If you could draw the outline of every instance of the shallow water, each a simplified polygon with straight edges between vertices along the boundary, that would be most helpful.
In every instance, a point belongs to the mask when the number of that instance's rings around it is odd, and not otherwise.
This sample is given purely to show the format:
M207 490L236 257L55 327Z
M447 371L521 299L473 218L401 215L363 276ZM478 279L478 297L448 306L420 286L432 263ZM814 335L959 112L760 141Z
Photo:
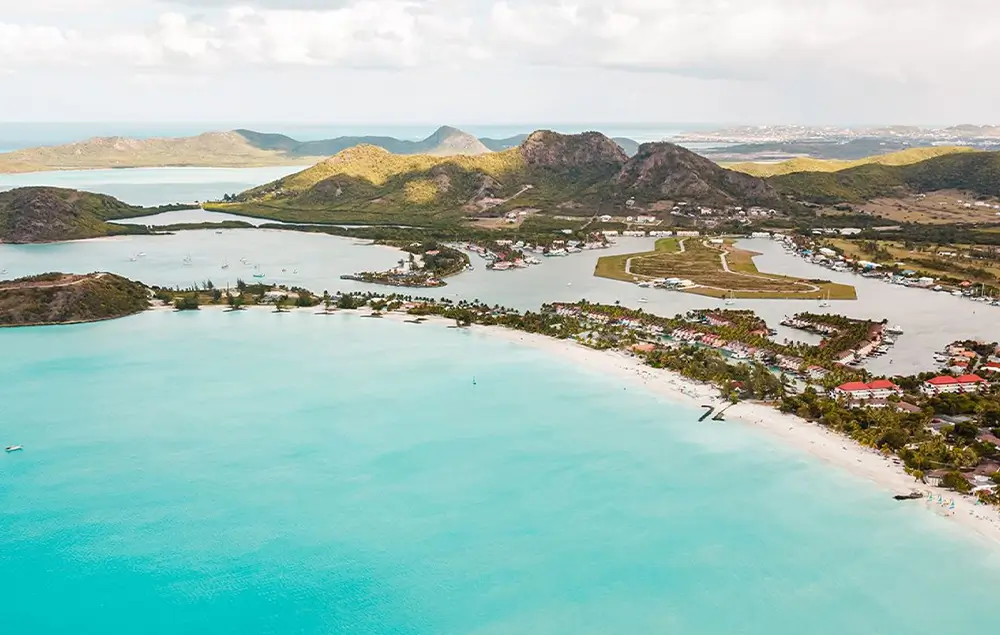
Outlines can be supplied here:
M152 313L101 324L0 331L0 443L21 443L25 452L0 456L0 581L5 631L38 635L145 633L537 634L638 633L813 635L939 634L985 630L994 623L992 596L1000 583L1000 564L951 524L869 485L778 446L740 423L697 425L692 411L527 348L468 332L351 317L206 311L194 314Z

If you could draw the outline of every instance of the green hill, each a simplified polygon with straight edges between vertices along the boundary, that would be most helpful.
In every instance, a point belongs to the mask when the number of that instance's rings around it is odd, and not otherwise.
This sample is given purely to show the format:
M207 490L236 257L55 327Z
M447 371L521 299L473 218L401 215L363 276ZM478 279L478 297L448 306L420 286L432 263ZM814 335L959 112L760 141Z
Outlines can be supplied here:
M0 326L18 326L86 322L117 318L143 311L149 306L149 293L144 285L113 274L103 273L80 275L50 273L11 281L0 281Z
M800 200L824 204L831 204L843 202L858 203L876 198L953 189L981 195L1000 196L1000 152L960 152L937 157L909 165L894 166L870 164L835 172L800 172L769 178L768 182L779 192Z
M236 204L210 206L214 209L295 222L392 223L423 225L454 222L467 217L494 216L515 209L530 209L540 213L588 217L596 213L623 211L627 200L633 198L641 205L673 200L717 202L777 200L777 194L760 179L728 170L673 144L644 144L632 159L612 140L597 132L568 135L539 130L525 138L517 148L475 156L394 155L378 147L362 146L348 149L308 169L238 195Z
M855 160L843 160L819 159L804 157L773 163L747 162L725 165L729 169L764 178L800 172L834 172L870 164L894 166L909 165L940 156L964 152L976 152L973 148L961 146L929 147L913 148L891 153L871 156Z
M156 210L129 205L110 196L54 187L24 187L0 193L0 242L19 243L48 242L88 238L139 231L139 229L109 224L110 220L140 216L152 213Z

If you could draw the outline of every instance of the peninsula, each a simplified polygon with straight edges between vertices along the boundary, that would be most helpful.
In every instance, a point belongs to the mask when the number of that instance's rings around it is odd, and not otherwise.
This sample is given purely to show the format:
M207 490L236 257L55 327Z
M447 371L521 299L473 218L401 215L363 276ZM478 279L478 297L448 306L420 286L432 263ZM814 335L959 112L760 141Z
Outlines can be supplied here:
M161 212L192 207L185 205L168 205L151 208L130 205L110 196L70 189L50 187L23 187L0 193L0 243L37 243L74 240L129 233L147 233L146 227L136 225L117 225L108 221L149 215Z

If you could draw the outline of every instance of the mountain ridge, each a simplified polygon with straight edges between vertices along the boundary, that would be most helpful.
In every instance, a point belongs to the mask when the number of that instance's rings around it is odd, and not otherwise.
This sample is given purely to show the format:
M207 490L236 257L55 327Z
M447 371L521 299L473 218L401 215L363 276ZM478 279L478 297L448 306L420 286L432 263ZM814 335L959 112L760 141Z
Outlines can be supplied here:
M144 139L117 136L92 138L59 145L27 148L0 154L0 173L91 169L161 167L257 167L313 164L348 148L364 145L381 147L394 154L444 156L485 154L502 148L506 141L489 140L490 145L470 134L450 126L442 126L423 139L414 141L385 136L343 136L329 139L300 141L284 134L240 129L222 132L209 132L187 137L160 137ZM638 145L627 139L619 139L620 144L630 147ZM518 144L529 135L517 135Z
M965 146L931 146L927 147L912 148L891 153L874 155L855 160L820 159L806 157L800 157L784 161L768 163L760 162L743 162L723 165L731 170L742 172L763 178L801 172L835 172L870 164L876 164L892 166L909 165L940 156L962 152L976 152L980 150Z
M666 204L681 200L725 204L738 201L779 203L778 194L761 179L725 169L681 147L667 143L642 144L637 155L631 158L613 141L602 133L591 132L569 135L544 130L532 132L516 148L475 156L434 157L425 155L395 155L375 146L360 146L345 150L307 169L239 194L234 205L217 208L282 220L313 222L359 221L392 222L405 214L408 223L502 214L515 209L535 210L540 213L581 216L625 210L630 198L642 204Z
M1000 197L1000 152L961 152L941 156L908 165L896 166L869 164L836 172L802 172L772 177L767 180L778 192L805 201L819 204L860 203L878 198L946 190L966 191L978 195Z

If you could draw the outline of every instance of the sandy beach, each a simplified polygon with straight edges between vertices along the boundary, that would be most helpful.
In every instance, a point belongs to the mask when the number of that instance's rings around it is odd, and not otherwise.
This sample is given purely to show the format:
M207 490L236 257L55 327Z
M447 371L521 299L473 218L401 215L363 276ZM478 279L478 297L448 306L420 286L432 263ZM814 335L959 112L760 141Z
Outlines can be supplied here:
M872 449L861 446L851 439L830 431L822 426L779 411L765 404L742 402L725 411L726 421L736 421L759 429L792 447L867 480L886 491L886 505L916 505L927 511L944 517L996 546L1000 546L1000 509L980 504L974 498L918 482L905 472L902 465ZM617 377L629 383L639 382L644 388L677 403L695 406L723 403L716 388L687 379L677 373L647 366L638 359L620 351L598 351L570 341L496 327L472 326L472 331L541 349L580 366ZM908 494L914 491L922 492L925 499L897 502L890 497L896 494ZM947 503L953 499L956 505L952 511ZM937 504L939 495L945 504ZM933 502L928 502L928 495L933 496Z

